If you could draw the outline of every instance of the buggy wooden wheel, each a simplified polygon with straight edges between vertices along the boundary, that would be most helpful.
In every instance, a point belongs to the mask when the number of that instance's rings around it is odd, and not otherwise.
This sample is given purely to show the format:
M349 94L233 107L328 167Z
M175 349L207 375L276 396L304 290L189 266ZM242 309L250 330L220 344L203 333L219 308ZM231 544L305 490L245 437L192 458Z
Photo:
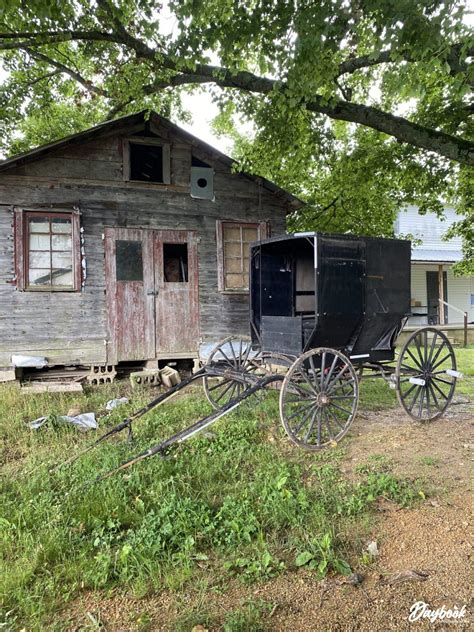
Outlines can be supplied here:
M359 393L357 376L349 359L340 352L329 348L316 348L301 355L291 366L283 382L280 394L280 417L286 432L293 443L308 450L317 450L337 444L348 431L357 411Z
M455 390L457 376L455 355L450 342L444 333L433 327L426 327L416 331L411 335L402 349L399 356L396 369L396 391L399 402L407 414L414 419L420 421L431 421L441 416L450 404Z
M262 364L262 355L260 350L253 350L250 336L229 336L221 341L212 351L205 366L239 373L244 377L246 374L256 372ZM217 411L250 388L251 384L231 379L230 377L213 377L205 376L203 380L204 393L211 404Z

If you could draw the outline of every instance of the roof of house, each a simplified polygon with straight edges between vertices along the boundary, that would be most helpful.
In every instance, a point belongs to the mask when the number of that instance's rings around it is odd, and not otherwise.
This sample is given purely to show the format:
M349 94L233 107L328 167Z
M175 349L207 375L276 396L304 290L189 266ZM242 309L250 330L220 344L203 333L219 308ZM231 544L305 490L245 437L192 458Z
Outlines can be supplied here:
M199 145L203 150L217 158L230 167L237 165L236 161L207 143L155 112L147 110L142 111L99 124L86 130L13 156L0 162L0 173L10 168L26 164L43 156L67 144L76 144L93 139L105 133L125 131L130 127L149 120L156 124L162 125L181 137L186 141L195 146ZM241 175L259 183L266 189L271 192L279 195L287 200L289 204L296 208L303 206L304 202L279 186L263 177L243 172L237 172Z
M411 258L412 262L421 262L444 263L454 263L460 261L462 258L462 253L458 250L434 249L415 248L413 248Z
M461 219L454 208L446 205L444 209L444 215L441 217L432 212L420 214L417 207L413 205L409 205L401 210L398 215L395 227L395 234L412 235L415 240L420 240L412 247L412 262L435 263L454 263L459 261L463 258L462 249L462 240L460 236L456 236L449 239L445 237L447 231L453 223Z

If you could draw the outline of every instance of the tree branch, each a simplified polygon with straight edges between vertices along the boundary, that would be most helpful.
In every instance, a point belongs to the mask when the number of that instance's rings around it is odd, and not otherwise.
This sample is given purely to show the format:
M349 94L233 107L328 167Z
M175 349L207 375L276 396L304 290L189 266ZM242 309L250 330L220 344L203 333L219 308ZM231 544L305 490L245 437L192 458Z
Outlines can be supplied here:
M142 91L139 95L134 96L121 103L116 104L107 114L107 120L111 120L119 113L143 94L148 95L148 96L165 89L182 85L199 84L208 83L212 81L206 77L201 77L189 74L178 75L173 76L168 80L157 81L151 84L143 86Z
M32 87L34 85L44 80L60 74L59 70L55 70L39 77L26 84L28 87Z
M382 51L376 58L366 55L354 58L350 58L339 65L338 77L344 74L351 74L362 68L366 68L385 63L391 62L391 51L387 50L388 51Z
M313 112L324 114L333 119L357 123L377 130L395 138L400 142L405 142L422 149L435 152L451 160L474 166L474 143L446 133L416 124L402 117L396 116L373 107L341 100L329 105L326 99L319 95L313 95L306 104L306 109ZM233 74L225 68L206 65L198 65L194 68L194 72L190 77L190 83L194 83L194 77L199 76L203 82L205 77L210 81L221 87L236 88L255 93L268 94L275 90L285 93L285 84L244 71Z
M31 50L28 46L23 49L32 57L41 61L43 61L56 68L62 73L69 75L73 79L84 87L90 92L99 96L108 97L108 93L104 90L96 86L91 82L82 76L76 71L42 53Z
M114 29L113 33L98 30L88 31L49 32L45 34L31 33L16 42L2 42L0 33L0 49L23 49L54 43L74 40L107 41L125 46L134 51L138 58L146 59L151 62L157 73L169 70L176 72L170 79L158 80L148 86L146 94L152 94L158 90L179 85L211 82L223 88L233 88L259 94L269 94L273 92L285 93L286 83L259 76L247 71L233 72L226 68L183 59L179 64L164 52L153 48L133 35L129 33L116 14L115 7L107 0L97 0L98 6L112 22ZM320 95L316 94L308 98L305 104L306 110L326 115L333 119L357 123L379 131L395 138L400 142L405 142L422 149L435 152L444 157L465 164L474 165L474 144L466 140L420 125L370 106L350 102L346 100L335 100L330 103ZM345 72L350 72L368 65L390 61L389 51L383 51L375 61L365 56L344 62ZM459 47L458 60L461 52ZM12 38L9 33L7 39Z
M116 43L123 43L122 39L118 38L116 34L99 31L47 31L43 33L27 33L20 34L4 33L0 34L0 50L12 50L23 49L27 46L32 47L70 41L106 41ZM7 39L12 39L15 38L19 41L7 42L1 41Z
M378 56L365 55L348 59L339 65L338 76L346 74L351 74L361 69L387 63L394 63L391 57L393 53L389 50L381 51ZM466 72L469 68L465 59L461 60L461 53L464 43L460 42L452 45L444 55L447 62L450 67L450 73L452 77L461 72ZM419 60L405 52L402 55L404 61L413 63ZM465 58L474 56L474 47L469 47L466 51ZM468 85L473 85L471 81Z

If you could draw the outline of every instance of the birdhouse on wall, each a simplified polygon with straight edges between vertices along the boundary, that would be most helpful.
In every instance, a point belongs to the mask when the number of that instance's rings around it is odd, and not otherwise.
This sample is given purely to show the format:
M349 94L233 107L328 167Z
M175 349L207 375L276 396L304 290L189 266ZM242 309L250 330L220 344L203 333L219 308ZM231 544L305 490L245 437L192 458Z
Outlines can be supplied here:
M214 200L214 171L211 166L198 159L193 156L191 170L191 198Z

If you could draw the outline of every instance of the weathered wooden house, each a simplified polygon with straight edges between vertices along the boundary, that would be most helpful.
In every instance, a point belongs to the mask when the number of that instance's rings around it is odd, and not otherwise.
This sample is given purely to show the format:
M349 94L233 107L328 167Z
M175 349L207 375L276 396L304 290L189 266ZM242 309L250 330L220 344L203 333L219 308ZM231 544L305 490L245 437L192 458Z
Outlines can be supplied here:
M302 202L263 178L233 172L233 160L155 113L142 112L96 126L86 131L0 162L0 368L8 369L23 362L15 356L43 357L48 365L115 366L122 362L161 359L198 358L201 347L232 333L248 333L248 244L256 239L285 231L285 216Z

